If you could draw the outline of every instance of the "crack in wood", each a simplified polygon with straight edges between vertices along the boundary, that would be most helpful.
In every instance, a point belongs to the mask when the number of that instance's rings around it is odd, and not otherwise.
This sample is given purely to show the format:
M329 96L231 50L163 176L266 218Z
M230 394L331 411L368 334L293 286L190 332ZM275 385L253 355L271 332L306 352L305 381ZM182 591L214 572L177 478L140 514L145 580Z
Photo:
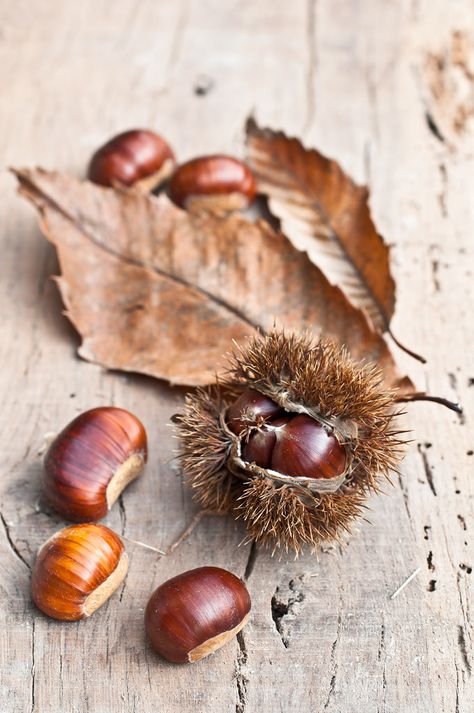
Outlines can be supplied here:
M427 562L428 568L430 571L434 571L435 570L435 566L433 563L433 553L430 549L428 556L427 557Z
M434 496L436 497L437 493L434 481L433 474L433 468L429 462L426 451L426 449L420 442L417 446L417 449L421 457L426 478L428 484Z
M459 698L459 671L457 666L455 663L456 676L456 680L455 699L455 713L460 713Z
M425 110L425 114L424 115L427 126L432 135L440 142L444 144L446 143L445 139L431 112L429 110Z
M448 214L446 200L446 194L448 181L446 164L444 162L440 162L438 166L440 175L441 185L441 189L438 195L438 201L440 208L441 214L443 218L447 218ZM438 287L439 290L439 284Z
M458 625L458 636L457 640L463 663L468 674L470 676L472 672L471 664L469 660L468 652L466 644L464 628L462 625Z
M235 709L235 713L244 713L246 707L247 693L247 689L249 678L245 670L248 658L248 654L243 630L237 634L237 640L238 648L234 676L236 682L237 696L237 701ZM243 577L245 582L249 579L254 569L258 554L258 547L255 541L252 541Z
M405 482L404 484L403 479L399 472L398 474L397 472L398 480L398 481L400 485L400 490L402 491L403 501L408 518L411 523L411 515L409 502L408 497L408 491L405 487Z
M34 713L35 709L35 688L36 682L35 678L36 674L35 659L35 617L33 617L32 620L31 659L32 663L31 664L31 713Z
M461 403L460 395L458 387L458 380L456 374L453 372L448 372L448 376L450 385L455 395L455 398L458 403ZM460 411L458 414L459 421L463 426L466 420L464 412Z
M121 535L125 535L126 526L127 522L127 518L126 513L125 506L123 498L123 494L121 494L118 499L118 503L121 523Z
M123 498L123 494L121 494L118 499L118 503L121 523L121 535L125 537L126 526L127 522L127 518L125 506ZM126 583L126 578L121 586L119 598L119 602L122 602L123 596L125 591Z
M332 644L331 649L330 660L332 671L329 688L328 694L323 710L327 710L328 707L335 690L336 678L337 680L338 663L336 659L337 648L340 634L341 630L342 621L342 617L339 612L337 623L336 636Z
M31 571L31 568L27 561L24 558L16 546L12 538L8 524L3 514L4 513L0 513L0 519L3 525L7 541L12 551L18 560L19 560L26 566L29 571Z
M386 658L385 635L385 626L382 620L378 652L377 657L378 661L381 661L383 655L382 676L382 686L383 702L382 700L383 708L377 708L377 713L385 713L386 709L386 691L387 687L386 666Z
M235 676L238 698L235 709L235 713L244 713L246 707L248 678L244 670L246 666L248 658L248 654L243 631L240 631L237 635L238 650L235 668Z
M247 581L250 577L255 567L256 562L258 555L258 547L255 541L252 541L248 558L244 573L244 580Z
M431 262L432 279L433 287L435 292L441 292L441 287L438 274L439 270L439 260L433 259Z
M295 579L290 580L288 584L287 591L282 593L282 587L277 587L271 601L271 611L276 630L279 634L284 647L287 649L290 645L291 629L292 622L296 619L300 612L299 604L305 600L305 595L302 589L298 587L298 579L300 584L303 582L303 574Z

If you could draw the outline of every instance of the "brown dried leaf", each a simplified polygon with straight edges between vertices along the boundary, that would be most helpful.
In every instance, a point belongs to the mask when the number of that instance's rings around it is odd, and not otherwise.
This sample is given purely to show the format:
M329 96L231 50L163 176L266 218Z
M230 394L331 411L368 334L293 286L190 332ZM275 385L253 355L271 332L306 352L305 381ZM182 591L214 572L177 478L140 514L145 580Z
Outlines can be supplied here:
M223 356L232 346L232 340L240 341L275 325L296 331L307 328L346 345L355 359L366 359L380 364L389 385L411 390L410 381L401 378L383 338L373 330L362 311L352 306L339 288L332 286L305 254L294 249L284 235L275 232L264 222L253 224L238 214L226 218L189 214L175 207L165 196L155 198L132 191L106 189L54 172L27 169L16 171L22 193L40 211L42 232L56 247L62 274L57 280L66 308L66 314L82 337L80 356L111 368L148 374L175 383L193 385L210 383L223 364Z
M257 177L260 191L268 195L270 210L280 219L283 231L298 249L307 251L310 258L324 273L332 284L341 287L353 304L366 312L378 330L386 331L393 315L395 303L395 284L389 268L389 249L376 229L370 214L367 188L356 185L335 161L330 160L314 149L306 149L297 138L288 138L284 133L260 128L252 118L247 121L248 160Z

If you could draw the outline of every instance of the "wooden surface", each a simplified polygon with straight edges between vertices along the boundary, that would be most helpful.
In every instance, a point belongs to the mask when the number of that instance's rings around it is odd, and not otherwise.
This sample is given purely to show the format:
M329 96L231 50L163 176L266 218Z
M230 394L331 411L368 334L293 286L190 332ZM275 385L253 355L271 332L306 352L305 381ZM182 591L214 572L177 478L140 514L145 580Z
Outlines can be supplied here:
M174 446L168 421L181 402L183 393L147 379L111 373L76 359L77 338L63 317L55 286L49 279L56 269L54 253L39 234L32 208L15 196L13 178L2 170L0 374L1 405L0 708L3 713L219 712L470 713L473 703L473 481L474 331L473 322L474 10L471 0L300 0L221 3L216 0L18 1L0 3L1 151L2 165L41 165L81 174L93 149L116 131L137 125L156 128L169 138L182 159L208 151L242 152L242 125L251 109L260 121L295 133L339 161L359 182L369 182L377 224L393 247L393 265L399 288L394 332L430 360L424 368L398 352L399 360L421 387L464 402L463 418L428 403L408 407L413 440L394 489L372 501L371 524L364 522L346 550L279 562L260 552L248 579L254 613L242 636L213 657L191 667L167 666L145 645L142 618L147 598L157 584L180 571L203 564L221 565L242 576L248 566L249 547L237 547L244 533L238 524L215 517L202 522L194 536L168 560L130 544L131 568L124 587L88 622L64 625L45 619L29 602L29 576L37 547L63 523L41 500L39 448L44 433L57 429L85 408L111 403L131 409L146 423L152 452L146 475L128 489L105 523L128 536L161 546L171 542L196 510L172 460ZM419 575L392 601L389 595L419 566Z

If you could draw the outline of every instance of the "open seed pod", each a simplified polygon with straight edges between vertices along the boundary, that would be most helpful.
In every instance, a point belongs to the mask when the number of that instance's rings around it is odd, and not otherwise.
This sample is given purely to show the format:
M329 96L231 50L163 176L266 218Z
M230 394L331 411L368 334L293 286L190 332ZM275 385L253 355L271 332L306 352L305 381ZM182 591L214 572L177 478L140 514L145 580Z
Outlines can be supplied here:
M176 416L182 469L198 500L206 509L230 513L245 520L250 539L272 548L299 551L304 544L313 548L341 537L360 515L368 496L399 462L403 442L395 421L397 411L393 392L384 386L382 375L374 366L354 364L345 350L329 342L316 342L307 336L287 335L276 330L266 336L252 339L232 356L226 376L209 390L201 389L187 396L184 413Z

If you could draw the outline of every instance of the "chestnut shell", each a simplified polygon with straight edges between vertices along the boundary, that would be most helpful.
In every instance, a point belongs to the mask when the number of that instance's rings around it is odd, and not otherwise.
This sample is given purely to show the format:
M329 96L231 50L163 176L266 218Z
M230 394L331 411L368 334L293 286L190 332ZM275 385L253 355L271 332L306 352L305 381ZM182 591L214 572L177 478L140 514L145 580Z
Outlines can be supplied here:
M223 155L212 155L195 158L179 166L174 173L170 181L169 190L171 198L178 205L184 208L190 199L198 197L215 196L222 196L234 194L239 195L241 203L237 206L228 205L230 210L232 207L245 208L254 200L256 192L256 184L254 176L246 164L235 158Z
M82 413L66 426L53 442L45 455L43 474L43 486L46 497L55 509L67 519L78 522L99 520L106 515L112 502L110 502L108 488L121 467L128 462L134 467L130 480L138 475L147 459L147 441L145 429L140 421L132 414L126 410L114 407L99 407Z
M250 597L245 585L238 577L224 569L206 566L185 572L167 581L156 589L149 600L145 614L145 627L152 646L158 653L170 662L181 663L195 661L210 654L235 635L246 622L251 606Z
M88 178L94 183L108 187L116 185L131 186L159 173L167 160L174 165L175 159L173 151L163 138L150 130L134 129L119 134L111 139L97 150L91 159L88 170ZM160 182L158 175L156 183Z
M33 601L48 616L63 621L75 621L89 616L110 597L125 577L128 565L126 552L119 536L104 525L90 523L70 526L54 534L40 549L32 571L31 589Z

